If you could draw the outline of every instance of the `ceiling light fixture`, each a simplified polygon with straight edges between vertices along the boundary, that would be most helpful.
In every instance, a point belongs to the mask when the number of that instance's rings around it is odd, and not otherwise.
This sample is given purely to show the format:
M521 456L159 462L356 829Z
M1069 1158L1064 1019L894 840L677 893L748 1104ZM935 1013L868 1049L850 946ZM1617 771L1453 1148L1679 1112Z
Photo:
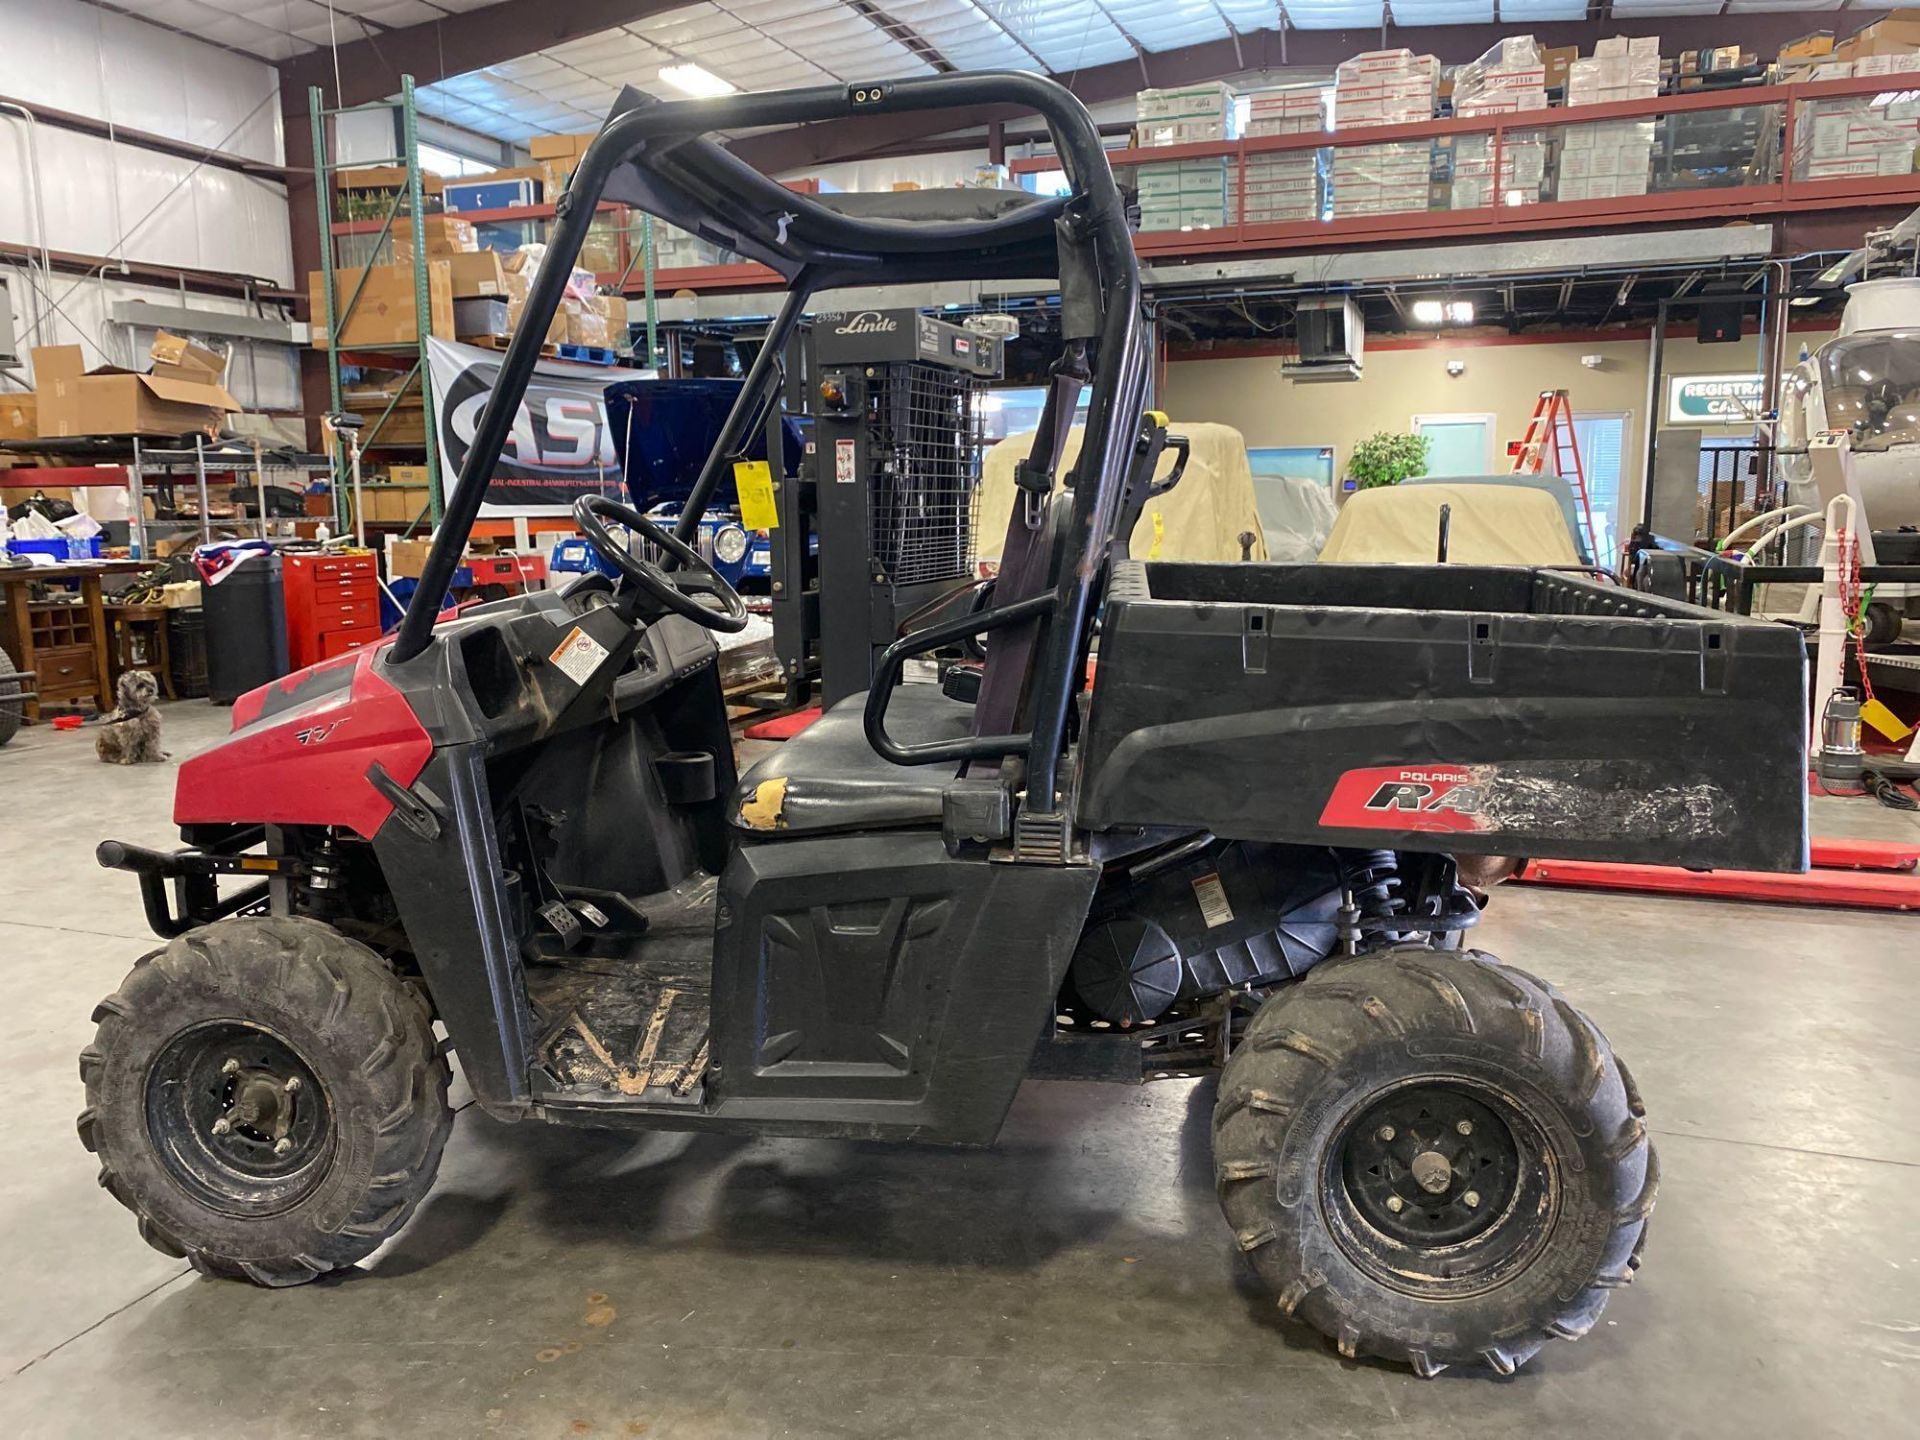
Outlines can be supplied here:
M661 80L682 93L693 98L712 98L737 93L736 86L698 65L691 63L682 63L663 67L658 73Z
M1416 323L1427 325L1472 325L1476 309L1471 301L1416 300L1411 307L1412 317Z

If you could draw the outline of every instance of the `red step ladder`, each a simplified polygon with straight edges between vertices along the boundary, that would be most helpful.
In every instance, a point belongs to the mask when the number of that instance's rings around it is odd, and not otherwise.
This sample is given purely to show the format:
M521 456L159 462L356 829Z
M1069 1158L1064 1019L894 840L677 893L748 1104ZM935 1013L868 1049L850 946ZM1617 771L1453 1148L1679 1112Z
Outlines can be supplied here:
M1512 461L1511 474L1542 474L1549 454L1553 455L1553 473L1567 480L1573 488L1585 533L1587 553L1594 564L1607 564L1602 555L1575 431L1568 390L1560 389L1540 392L1523 438L1508 447Z

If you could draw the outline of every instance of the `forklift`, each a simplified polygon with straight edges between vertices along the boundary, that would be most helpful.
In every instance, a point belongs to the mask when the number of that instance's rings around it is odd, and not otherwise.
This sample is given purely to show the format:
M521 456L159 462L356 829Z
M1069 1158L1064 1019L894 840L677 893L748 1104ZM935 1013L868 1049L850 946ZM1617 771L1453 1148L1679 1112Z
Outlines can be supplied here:
M431 1185L449 1129L449 1051L483 1111L504 1122L990 1145L1029 1075L1128 1082L1217 1072L1213 1165L1230 1241L1291 1320L1428 1376L1454 1364L1510 1373L1550 1339L1579 1339L1639 1266L1658 1176L1640 1092L1598 1028L1549 984L1465 944L1485 900L1460 867L1523 854L1786 871L1806 866L1804 648L1795 632L1545 569L1141 562L1123 542L1171 438L1146 403L1150 358L1133 236L1095 124L1068 89L1028 73L967 73L670 103L627 92L583 157L412 602L392 639L272 682L235 703L230 735L179 767L171 851L106 840L99 861L135 876L160 943L95 1010L78 1135L150 1244L210 1275L286 1287L356 1264L404 1226ZM740 454L787 339L822 290L1056 275L1063 329L1038 441L1020 476L992 601L884 645L865 684L744 774L735 771L713 639L748 623L743 600L693 544L720 473ZM567 274L601 199L635 206L777 270L789 287L770 335L672 527L597 494L574 507L581 530L614 572L438 616ZM796 195L727 153L714 132L1005 106L1044 118L1071 186L1064 195L953 189L878 195ZM984 636L984 672L971 699L900 679L909 660ZM1055 476L1081 390L1091 394L1078 460Z

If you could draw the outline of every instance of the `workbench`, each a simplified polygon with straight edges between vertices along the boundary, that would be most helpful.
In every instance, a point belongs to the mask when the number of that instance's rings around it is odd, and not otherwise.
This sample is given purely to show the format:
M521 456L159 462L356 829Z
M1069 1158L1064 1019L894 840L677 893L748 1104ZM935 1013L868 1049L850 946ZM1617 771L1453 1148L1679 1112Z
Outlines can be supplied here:
M54 566L0 567L0 594L6 605L0 616L0 642L39 698L22 700L26 723L37 723L42 704L90 700L103 715L114 708L111 671L108 655L109 633L101 587L104 576L143 572L149 565L135 560L74 561ZM30 602L29 585L67 581L78 582L81 604Z

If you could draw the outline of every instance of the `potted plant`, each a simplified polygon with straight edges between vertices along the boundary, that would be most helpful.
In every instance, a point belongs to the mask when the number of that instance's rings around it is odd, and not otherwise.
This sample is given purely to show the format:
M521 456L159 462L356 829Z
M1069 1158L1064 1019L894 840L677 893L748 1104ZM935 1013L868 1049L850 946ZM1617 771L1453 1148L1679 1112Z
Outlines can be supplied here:
M1405 479L1426 474L1432 440L1423 434L1378 432L1355 445L1348 463L1348 474L1359 490L1394 485Z

